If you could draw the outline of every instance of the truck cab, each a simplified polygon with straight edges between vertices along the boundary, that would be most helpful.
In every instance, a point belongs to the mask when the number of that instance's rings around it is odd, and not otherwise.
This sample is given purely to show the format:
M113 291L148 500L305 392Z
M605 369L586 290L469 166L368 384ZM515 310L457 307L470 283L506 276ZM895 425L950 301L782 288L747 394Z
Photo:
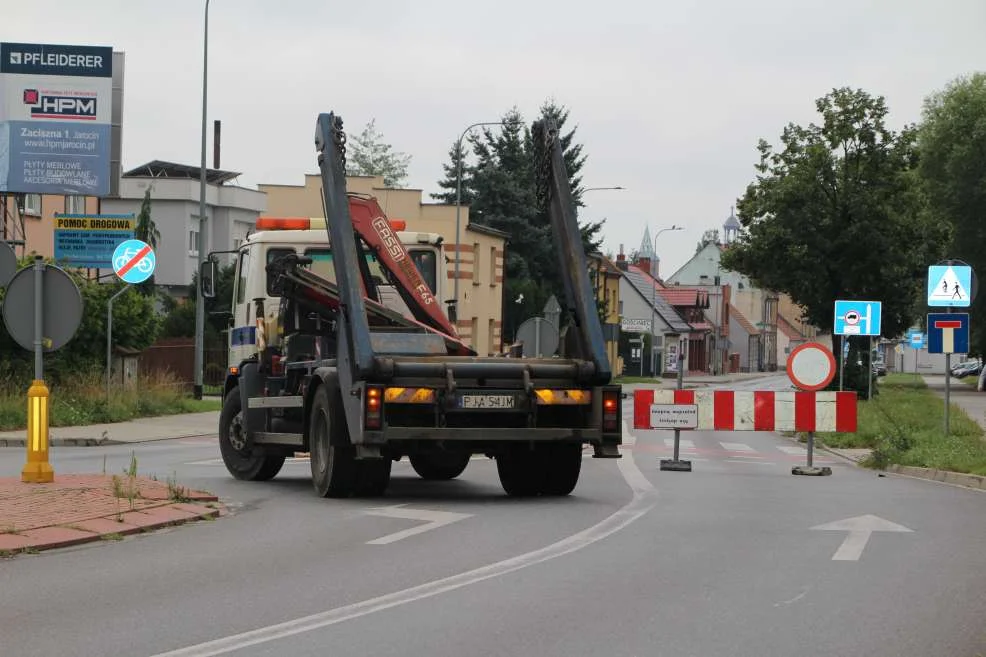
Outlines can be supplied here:
M311 258L310 270L321 278L334 282L335 276L324 218L310 218L262 216L256 221L256 232L251 233L239 248L236 256L233 295L231 307L232 324L228 334L228 363L230 367L223 395L236 385L236 374L243 363L258 358L258 328L262 329L262 338L274 335L280 298L275 294L273 277L267 271L267 265L284 255L295 254ZM405 221L394 219L391 223L414 264L438 301L440 307L444 307L448 285L442 236L436 233L407 230ZM410 311L399 294L385 279L375 254L364 249L364 258L378 285L377 289L383 304L392 310L409 316ZM261 325L253 315L259 298L267 312Z

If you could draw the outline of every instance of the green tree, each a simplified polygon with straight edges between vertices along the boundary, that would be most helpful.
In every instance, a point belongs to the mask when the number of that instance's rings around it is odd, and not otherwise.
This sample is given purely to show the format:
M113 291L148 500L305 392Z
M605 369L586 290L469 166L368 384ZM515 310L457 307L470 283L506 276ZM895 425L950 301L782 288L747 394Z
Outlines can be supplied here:
M183 299L167 296L162 297L164 316L161 334L165 337L193 337L195 326L195 305L198 289L198 277L196 272L188 289L188 297ZM205 299L206 324L205 329L209 339L219 339L222 333L228 329L228 321L219 312L232 310L233 290L235 275L235 263L217 269L215 297Z
M552 294L563 300L562 275L548 215L538 207L535 191L534 153L531 132L516 106L501 117L503 125L496 129L486 128L468 137L474 161L470 166L463 163L462 194L463 204L468 204L470 221L504 231L510 235L505 265L505 326L515 326L523 319L538 312ZM578 209L581 205L581 170L586 160L582 145L575 142L575 129L564 131L569 111L549 100L539 110L540 117L554 119L558 125L569 181ZM444 165L445 179L438 185L446 191L431 196L447 202L455 201L455 177L459 154L454 144L449 153L450 162ZM583 245L587 254L599 250L603 222L580 222ZM520 304L512 302L522 294L524 301Z
M402 152L395 152L390 144L383 141L383 135L375 128L375 119L371 119L359 135L351 136L347 142L347 175L359 175L382 176L387 187L399 187L403 185L408 176L408 167L412 157Z
M431 198L446 204L455 204L457 196L458 168L461 159L461 183L459 192L460 204L464 206L470 205L473 200L470 181L471 168L466 160L466 154L469 137L468 135L460 151L458 142L453 143L448 152L449 162L443 164L444 178L437 185L445 191L430 194Z
M922 123L919 130L920 172L928 193L932 210L938 222L952 224L955 233L947 256L969 262L980 277L986 276L986 254L981 247L986 241L986 223L982 220L986 205L986 73L978 72L952 81L944 89L932 94L925 100ZM971 318L971 350L978 354L986 354L986 305L979 297L970 310Z
M950 235L947 227L934 220L917 176L916 129L907 127L897 134L886 127L887 107L883 97L874 97L864 91L840 88L815 101L822 124L788 125L783 131L779 151L760 139L758 175L738 204L738 215L744 229L737 243L723 253L722 268L746 274L762 288L785 292L806 309L806 319L826 331L833 328L833 303L837 298L882 300L882 336L899 337L917 316L928 264L940 259ZM847 383L865 393L865 373L861 383L850 381L847 367ZM856 340L848 362L855 364Z
M158 242L160 238L160 233L152 217L151 208L151 191L149 186L145 192L137 218L134 235L136 239L143 241L148 244L157 252ZM146 295L153 294L155 289L155 278L153 274L148 280L136 286L139 292Z

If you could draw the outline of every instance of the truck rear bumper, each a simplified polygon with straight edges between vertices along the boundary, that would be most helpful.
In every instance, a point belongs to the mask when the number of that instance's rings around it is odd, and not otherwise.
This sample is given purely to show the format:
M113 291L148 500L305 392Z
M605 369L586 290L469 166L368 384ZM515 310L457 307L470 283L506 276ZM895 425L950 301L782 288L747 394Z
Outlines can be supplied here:
M622 444L621 435L604 433L598 429L586 428L447 428L421 427L389 427L383 431L364 431L364 444L382 445L392 441L405 441L416 440L439 441L512 442L539 441L576 441L594 443Z

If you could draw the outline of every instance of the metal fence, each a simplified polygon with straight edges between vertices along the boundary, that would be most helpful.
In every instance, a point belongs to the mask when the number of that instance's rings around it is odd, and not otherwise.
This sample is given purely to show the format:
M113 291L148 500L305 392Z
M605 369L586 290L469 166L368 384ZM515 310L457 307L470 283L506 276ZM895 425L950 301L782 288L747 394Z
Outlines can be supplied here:
M190 390L194 384L194 338L163 338L144 350L140 356L140 374L150 376L168 373L182 385ZM207 340L203 350L203 394L221 394L227 368L228 351L225 344Z

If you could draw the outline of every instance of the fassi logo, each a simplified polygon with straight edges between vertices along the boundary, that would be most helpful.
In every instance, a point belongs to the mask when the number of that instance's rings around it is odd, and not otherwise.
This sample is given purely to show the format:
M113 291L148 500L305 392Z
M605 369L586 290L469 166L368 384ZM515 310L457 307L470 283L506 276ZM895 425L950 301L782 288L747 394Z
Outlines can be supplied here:
M69 95L49 95L40 93L37 89L25 89L23 93L23 102L31 107L30 111L32 118L83 120L95 120L97 115L97 104L95 98L80 97Z

